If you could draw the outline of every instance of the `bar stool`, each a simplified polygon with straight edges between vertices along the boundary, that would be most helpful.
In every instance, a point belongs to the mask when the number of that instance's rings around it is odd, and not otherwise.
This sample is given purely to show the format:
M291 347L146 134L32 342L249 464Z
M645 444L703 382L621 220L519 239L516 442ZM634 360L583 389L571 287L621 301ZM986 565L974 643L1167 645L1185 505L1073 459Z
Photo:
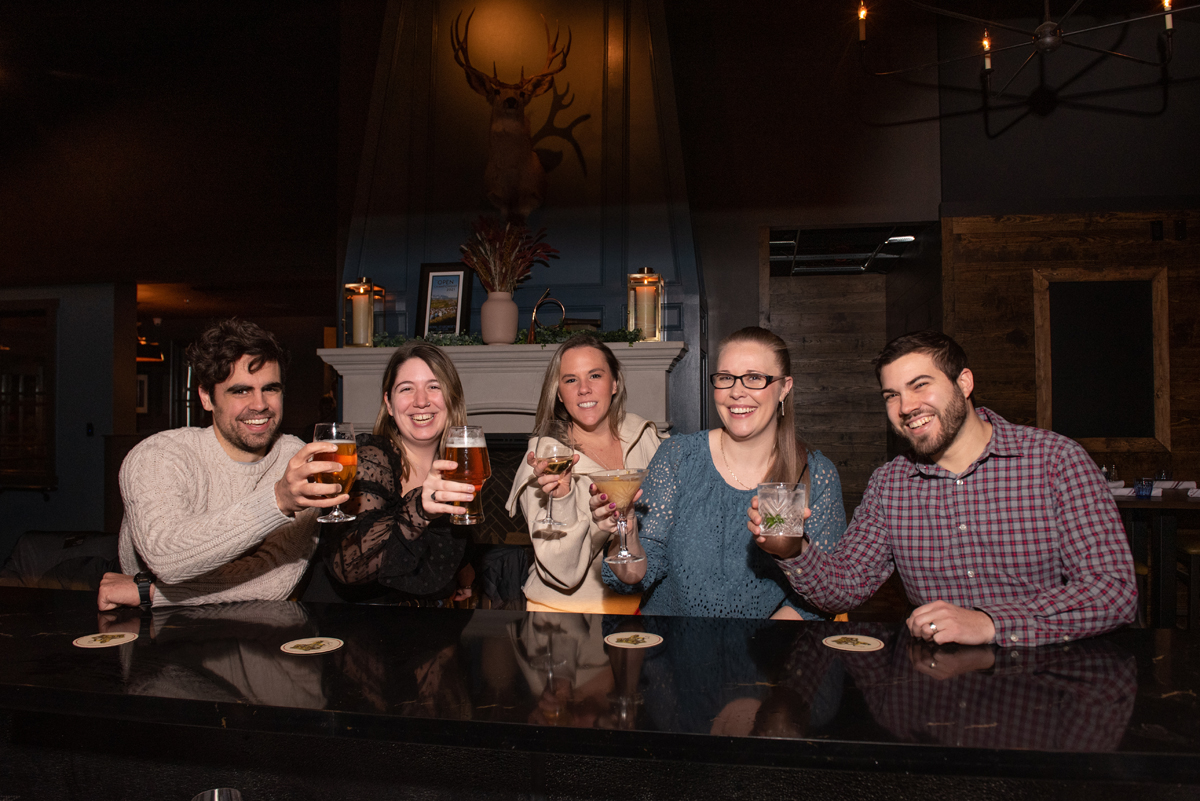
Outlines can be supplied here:
M1200 627L1200 532L1179 532L1177 542L1177 554L1180 565L1186 567L1186 572L1180 569L1179 574L1187 584L1188 589L1187 612L1187 630L1194 630Z

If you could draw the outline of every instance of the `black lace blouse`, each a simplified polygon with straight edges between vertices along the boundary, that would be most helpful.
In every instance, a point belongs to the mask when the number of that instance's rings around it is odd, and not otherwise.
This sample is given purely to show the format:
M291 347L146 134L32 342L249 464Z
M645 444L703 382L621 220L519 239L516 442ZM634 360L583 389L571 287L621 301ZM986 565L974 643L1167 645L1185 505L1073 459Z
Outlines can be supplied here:
M398 447L387 437L361 433L357 438L358 471L351 498L343 507L357 516L356 521L330 526L331 547L327 560L331 573L346 584L362 584L374 581L413 596L448 596L455 588L454 577L463 560L469 538L469 527L453 526L445 515L428 520L421 514L421 486L401 495L402 458Z

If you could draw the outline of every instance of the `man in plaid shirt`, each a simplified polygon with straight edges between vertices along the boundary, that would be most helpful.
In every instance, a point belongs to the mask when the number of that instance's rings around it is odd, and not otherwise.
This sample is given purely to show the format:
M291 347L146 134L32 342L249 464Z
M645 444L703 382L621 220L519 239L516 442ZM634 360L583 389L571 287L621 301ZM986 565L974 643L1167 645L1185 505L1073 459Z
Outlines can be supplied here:
M914 610L906 622L913 636L937 643L1033 645L1070 640L1110 630L1135 619L1137 598L1133 564L1118 511L1094 462L1077 442L1049 431L1010 424L992 411L972 405L973 376L961 346L942 333L921 332L894 339L874 362L890 423L912 449L876 471L846 533L832 553L810 546L806 538L761 537L756 500L750 512L750 529L760 547L774 555L794 589L817 606L833 613L854 608L871 596L894 570L898 570Z

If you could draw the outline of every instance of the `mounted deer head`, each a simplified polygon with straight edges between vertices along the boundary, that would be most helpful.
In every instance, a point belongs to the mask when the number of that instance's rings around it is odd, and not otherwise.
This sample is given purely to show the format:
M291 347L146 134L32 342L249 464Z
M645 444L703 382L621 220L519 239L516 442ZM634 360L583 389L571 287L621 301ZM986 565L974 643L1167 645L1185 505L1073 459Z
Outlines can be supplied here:
M543 17L547 42L547 57L544 70L526 79L522 66L520 82L512 84L498 80L495 64L491 77L471 65L468 49L468 40L472 11L467 20L460 38L459 29L460 12L454 22L451 45L456 63L464 69L469 86L488 101L491 108L488 149L488 160L484 183L488 199L508 221L523 222L530 212L540 206L545 195L546 178L544 169L533 147L530 124L526 111L529 101L554 87L554 76L565 68L571 45L571 33L568 27L568 41L562 49L558 49L558 31L551 41L548 25Z

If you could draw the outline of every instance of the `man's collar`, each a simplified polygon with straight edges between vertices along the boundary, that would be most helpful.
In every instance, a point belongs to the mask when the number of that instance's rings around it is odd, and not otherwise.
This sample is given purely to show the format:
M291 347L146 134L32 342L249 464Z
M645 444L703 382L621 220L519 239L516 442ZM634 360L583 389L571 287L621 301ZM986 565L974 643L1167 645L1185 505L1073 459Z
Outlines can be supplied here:
M991 435L983 450L962 475L969 473L980 463L992 456L1004 457L1020 455L1020 445L1013 426L993 411L984 407L978 407L974 410L978 417L992 426ZM908 474L911 478L919 474L931 476L951 475L948 471L935 463L916 459L913 453L910 449L903 455L912 467Z

